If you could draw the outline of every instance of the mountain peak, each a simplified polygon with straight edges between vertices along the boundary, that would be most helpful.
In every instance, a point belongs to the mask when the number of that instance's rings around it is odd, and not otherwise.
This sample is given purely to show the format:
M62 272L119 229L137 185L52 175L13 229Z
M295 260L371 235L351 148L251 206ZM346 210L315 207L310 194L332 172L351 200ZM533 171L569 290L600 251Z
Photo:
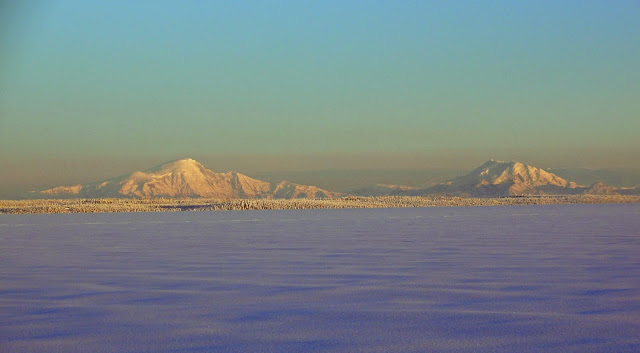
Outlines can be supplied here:
M208 169L194 159L185 158L166 162L148 170L134 172L129 175L101 182L84 185L77 185L70 187L61 187L40 191L42 195L50 195L95 198L100 197L194 197L221 198L328 198L339 196L339 194L320 189L316 187L289 183L274 185L268 182L255 179L236 172L217 173ZM282 190L285 185L287 190Z
M202 164L191 158L184 158L182 159L178 159L166 162L161 164L160 166L165 167L186 167L197 166L201 166Z
M532 194L547 194L564 193L580 186L539 168L516 161L505 162L491 159L465 176L458 177L437 187L434 191L458 194L466 194L474 196L506 196Z
M506 168L511 167L521 162L509 161L504 161L500 160L490 159L483 164L479 167L476 169L487 168Z
M165 173L176 172L180 173L200 171L201 172L206 169L202 164L193 159L189 158L185 158L183 159L179 159L166 162L159 165L151 168L144 171L146 173Z
M494 164L501 164L510 163L514 163L513 161L507 162L508 161L496 160L492 158L483 164L483 165Z

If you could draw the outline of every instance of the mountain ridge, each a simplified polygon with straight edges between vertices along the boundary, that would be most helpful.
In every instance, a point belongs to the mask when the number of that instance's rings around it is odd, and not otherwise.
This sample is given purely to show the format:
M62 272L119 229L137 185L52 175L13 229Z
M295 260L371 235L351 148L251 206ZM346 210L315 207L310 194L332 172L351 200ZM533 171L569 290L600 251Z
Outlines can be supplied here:
M640 188L611 187L599 181L586 186L563 178L547 170L516 161L501 161L491 159L468 173L428 187L419 187L380 183L353 189L346 194L329 191L316 186L298 184L284 180L278 181L264 181L233 171L219 173L208 169L200 163L190 158L186 158L166 162L148 169L93 183L62 186L31 193L31 197L102 198L117 197L143 198L162 197L186 198L195 197L232 199L282 198L333 198L345 195L366 196L449 196L472 197L503 197L533 195L577 195L581 194L608 195L631 195L640 194Z

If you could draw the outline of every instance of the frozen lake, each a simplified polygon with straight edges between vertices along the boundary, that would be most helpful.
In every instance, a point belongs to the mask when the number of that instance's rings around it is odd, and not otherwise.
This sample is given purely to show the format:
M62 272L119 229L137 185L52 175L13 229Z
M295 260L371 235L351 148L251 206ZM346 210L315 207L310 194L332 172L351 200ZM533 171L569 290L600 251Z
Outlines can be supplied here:
M489 207L275 211L38 215L0 215L0 352L640 352L640 204L634 204Z

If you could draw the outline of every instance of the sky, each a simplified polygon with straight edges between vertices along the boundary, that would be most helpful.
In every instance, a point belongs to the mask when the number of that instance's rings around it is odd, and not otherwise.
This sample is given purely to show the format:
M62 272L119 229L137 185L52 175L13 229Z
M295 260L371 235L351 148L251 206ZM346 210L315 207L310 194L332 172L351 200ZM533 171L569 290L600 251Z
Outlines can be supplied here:
M491 158L523 161L545 167L638 167L640 119L640 9L639 1L239 1L6 1L0 0L0 166L0 183L6 187L104 179L178 158L193 157L215 171L237 170L363 168L472 168Z

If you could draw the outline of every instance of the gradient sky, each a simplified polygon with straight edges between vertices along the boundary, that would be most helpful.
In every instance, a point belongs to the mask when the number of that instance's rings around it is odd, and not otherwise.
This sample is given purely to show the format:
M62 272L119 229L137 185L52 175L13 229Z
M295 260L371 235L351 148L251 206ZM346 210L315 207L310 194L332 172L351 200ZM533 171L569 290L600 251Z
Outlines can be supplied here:
M463 167L449 161L456 156L461 164L494 158L521 159L547 167L571 164L594 167L620 166L636 167L640 144L640 3L635 1L146 1L0 1L0 162L6 166L0 173L5 184L46 183L45 175L64 164L80 165L85 161L110 161L119 173L126 163L145 161L138 169L180 157L244 156L247 165L263 156L280 160L281 168L303 168L294 162L322 155L322 168L340 167L365 154L373 167L386 165L389 160L403 160L398 167ZM73 171L80 178L92 176L90 163ZM338 156L344 160L332 165L326 156ZM221 172L229 165L205 165ZM376 160L375 155L395 157ZM34 169L43 176L32 177Z

